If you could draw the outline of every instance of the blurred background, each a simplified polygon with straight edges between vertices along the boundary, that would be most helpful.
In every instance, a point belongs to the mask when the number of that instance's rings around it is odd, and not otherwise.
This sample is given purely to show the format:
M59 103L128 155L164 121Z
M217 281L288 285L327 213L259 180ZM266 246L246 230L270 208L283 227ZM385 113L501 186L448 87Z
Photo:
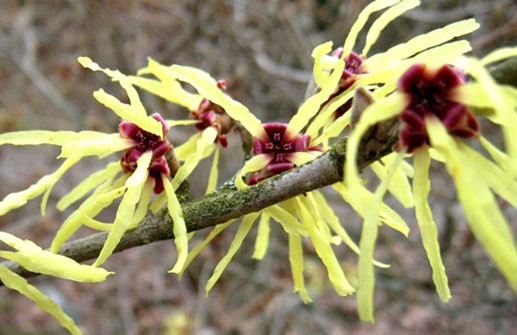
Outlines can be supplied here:
M173 241L159 242L114 255L105 266L118 274L99 284L80 284L49 278L33 278L31 282L58 301L83 329L85 334L215 334L510 334L517 329L517 302L514 294L469 232L449 180L438 168L433 175L433 192L430 199L440 231L440 239L453 297L448 304L441 303L434 290L429 267L411 211L407 211L408 222L413 228L408 239L388 229L381 229L376 253L378 259L391 264L391 268L377 271L376 323L372 325L358 322L355 297L338 297L328 282L325 270L314 253L307 248L306 258L307 284L315 303L304 305L293 291L285 234L274 226L267 256L261 263L251 259L254 241L252 233L209 296L205 299L204 286L215 265L224 254L234 235L230 228L205 250L181 280L168 272L176 258ZM100 65L132 74L146 65L148 56L165 64L193 65L226 80L229 93L265 121L287 121L303 100L312 68L311 50L318 44L330 40L339 46L367 0L279 0L257 1L231 0L118 0L96 1L64 0L22 1L0 0L0 132L35 129L116 131L118 121L115 115L93 100L92 93L100 87L124 100L126 94L104 75L85 70L76 62L77 56L89 56ZM471 36L475 56L482 56L499 46L515 46L517 42L517 7L513 0L423 0L424 4L388 26L372 52L385 49L419 34L461 19L475 17L483 26ZM90 173L106 163L91 158L70 171L56 187L44 217L40 216L38 199L0 219L0 229L35 241L46 248L66 214L55 210L54 202ZM58 166L56 148L0 147L0 197L25 188ZM23 296L0 287L0 334L65 334L54 319L41 311ZM243 161L238 136L230 137L230 148L222 153L222 181L233 175ZM148 95L141 94L149 113L160 112L167 118L186 119L189 112ZM332 203L350 234L358 241L362 221L346 206L337 200ZM357 257L343 245L335 249L348 275L354 279ZM186 127L170 133L172 143L180 143L193 133L194 129ZM192 182L192 197L202 195L205 184ZM508 208L509 221L517 227L517 214ZM206 179L206 169L200 168L193 180ZM76 237L92 233L84 229Z

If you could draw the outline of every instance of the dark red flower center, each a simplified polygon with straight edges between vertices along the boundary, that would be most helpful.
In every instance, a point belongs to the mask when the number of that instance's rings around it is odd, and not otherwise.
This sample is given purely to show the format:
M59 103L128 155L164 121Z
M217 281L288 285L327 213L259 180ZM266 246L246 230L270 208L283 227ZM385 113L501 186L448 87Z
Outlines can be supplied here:
M329 98L326 102L322 104L322 107L329 103L333 99L345 91L353 85L357 79L357 75L366 73L364 69L361 67L365 59L354 52L351 52L345 59L345 67L339 81L338 86L333 94ZM336 119L342 116L345 112L349 110L352 104L351 98L350 100L338 108L334 113L334 118ZM341 47L334 50L331 54L331 56L338 58L342 57L343 51Z
M443 66L435 72L429 71L424 64L415 64L405 72L399 81L399 90L406 94L409 102L400 117L404 123L400 132L400 146L411 152L418 148L429 145L429 139L425 125L425 116L435 115L444 125L450 134L464 138L476 136L479 131L479 124L476 118L465 105L453 101L453 90L465 82L465 75L458 69L447 65Z
M152 158L149 170L150 175L156 183L153 190L157 195L163 191L163 182L160 175L170 176L170 170L165 157L166 153L171 149L171 145L166 138L168 132L168 128L164 120L158 113L152 115L153 118L161 123L164 137L163 139L156 135L142 129L134 123L127 121L122 121L119 125L119 132L121 137L133 140L135 145L125 150L121 160L121 164L122 168L125 173L131 173L135 171L137 167L137 160L147 151L152 150Z
M294 134L288 130L287 124L281 123L263 123L264 133L261 138L255 138L253 142L253 154L258 155L262 154L270 156L271 162L263 169L254 173L249 180L247 184L252 185L260 181L293 168L295 164L291 162L292 155L298 152L305 152L313 150L319 150L319 148L313 147L309 147L310 135Z
M214 127L218 132L218 136L216 140L222 147L227 147L228 143L226 135L233 130L235 123L227 114L223 107L216 104L205 98L200 103L197 110L191 111L191 116L200 121L195 126L200 132L209 127ZM225 80L219 80L217 83L219 89L226 90Z

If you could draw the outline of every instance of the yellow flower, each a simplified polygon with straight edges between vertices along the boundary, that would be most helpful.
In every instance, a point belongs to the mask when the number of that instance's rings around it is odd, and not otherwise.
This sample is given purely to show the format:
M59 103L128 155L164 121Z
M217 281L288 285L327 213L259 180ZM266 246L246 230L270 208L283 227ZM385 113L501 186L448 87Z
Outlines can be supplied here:
M111 255L125 232L137 226L144 218L149 208L155 212L166 204L174 223L175 244L178 250L178 261L171 271L178 272L182 269L188 254L188 239L180 204L174 192L203 158L209 154L210 147L217 135L216 130L209 130L196 138L194 150L189 151L183 150L179 159L185 162L179 167L171 145L166 137L170 127L187 122L166 121L158 114L148 115L132 83L134 77L126 76L118 71L103 69L88 58L82 56L78 61L85 67L97 71L103 71L126 90L130 103L126 104L101 89L94 93L95 98L123 119L119 126L119 133L109 134L90 131L75 132L67 131L29 131L0 134L0 144L25 145L51 144L61 146L60 158L66 159L57 171L44 177L24 191L9 194L0 204L0 215L22 206L28 201L44 193L41 207L43 213L49 195L54 185L62 175L82 158L88 156L96 156L102 158L118 151L124 151L120 162L107 164L105 168L92 174L73 189L58 202L57 209L64 210L83 198L82 203L65 221L57 233L51 245L51 251L57 252L64 242L84 224L94 229L109 231L108 237L99 256L93 265L99 266ZM104 223L94 219L98 214L118 198L121 198L113 223ZM151 204L153 192L160 195Z
M317 87L321 88L328 85L330 70L335 69L339 59L345 60L345 66L342 70L342 75L329 98L323 105L322 109L308 128L307 133L313 138L317 137L318 132L324 132L319 138L318 143L326 143L329 139L337 136L350 124L351 113L346 113L350 108L355 89L359 87L366 87L371 89L375 98L380 98L392 92L396 87L396 79L411 65L418 62L426 62L432 60L445 62L449 59L453 59L471 50L469 43L465 40L451 41L457 37L467 35L475 30L480 26L473 19L463 20L415 37L404 43L396 45L385 51L369 56L369 51L379 38L383 29L399 16L419 5L421 1L415 0L376 0L366 6L352 26L343 46L335 50L328 56L330 49L323 53L312 54L315 59L314 77ZM372 13L385 10L371 25L366 34L363 48L361 52L354 51L358 36L365 26ZM380 90L376 88L382 86Z
M373 270L370 264L372 258L378 223L377 211L391 176L402 167L402 159L410 153L414 156L413 194L415 199L415 211L423 242L433 273L433 280L441 299L447 301L450 297L445 270L441 259L437 237L437 231L427 199L430 189L428 173L431 159L442 162L451 176L468 223L475 236L490 255L513 289L517 292L517 248L510 228L499 208L494 195L498 195L517 208L517 185L513 163L515 157L517 89L501 85L497 85L483 66L491 61L517 54L517 49L513 48L503 52L497 51L480 61L473 58L459 57L444 63L433 61L415 64L408 68L399 79L397 92L378 100L366 109L349 138L345 173L346 183L350 191L358 195L366 194L355 164L361 138L371 126L396 116L402 121L397 149L399 159L387 170L391 173L385 177L375 192L375 203L368 197L356 197L365 205L363 214L365 221L360 244L359 279L358 295L360 317L365 320L373 321ZM483 137L475 114L476 110L483 112L488 119L500 125L505 136L507 154L498 150ZM492 157L488 158L469 146L465 139L478 139ZM467 81L466 73L473 79Z

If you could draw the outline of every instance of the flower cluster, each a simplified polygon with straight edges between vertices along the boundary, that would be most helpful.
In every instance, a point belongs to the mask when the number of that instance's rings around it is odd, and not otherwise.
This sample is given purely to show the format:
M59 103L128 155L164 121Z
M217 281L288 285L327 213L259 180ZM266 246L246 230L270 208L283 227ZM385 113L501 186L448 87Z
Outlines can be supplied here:
M346 186L359 194L366 193L355 164L362 137L371 126L397 116L401 121L399 140L395 148L399 151L398 159L391 164L389 172L374 193L373 202L371 197L364 197L359 201L371 205L364 212L365 222L360 243L361 253L359 264L360 281L365 284L358 286L359 312L362 319L373 321L373 270L370 264L372 258L379 221L374 213L380 209L380 202L394 173L401 170L404 156L412 153L414 170L412 190L415 201L415 212L423 242L433 273L433 280L441 299L446 301L451 297L445 270L441 258L437 236L437 229L427 199L430 191L429 170L431 159L442 162L453 179L457 194L471 229L513 288L517 291L517 246L508 223L502 214L495 196L501 197L513 206L517 206L517 182L508 164L513 160L510 152L506 154L498 150L482 136L475 110L489 110L485 114L489 120L501 125L504 130L517 122L517 89L495 84L483 64L517 54L517 49L508 49L506 53L496 52L480 61L472 58L458 57L445 64L432 64L418 63L411 66L400 76L397 92L376 101L366 108L350 137L345 172ZM488 158L468 145L466 139L478 140L492 157ZM516 141L516 135L506 131L506 141ZM498 104L492 104L496 98L502 99ZM466 75L470 76L471 80L466 80Z

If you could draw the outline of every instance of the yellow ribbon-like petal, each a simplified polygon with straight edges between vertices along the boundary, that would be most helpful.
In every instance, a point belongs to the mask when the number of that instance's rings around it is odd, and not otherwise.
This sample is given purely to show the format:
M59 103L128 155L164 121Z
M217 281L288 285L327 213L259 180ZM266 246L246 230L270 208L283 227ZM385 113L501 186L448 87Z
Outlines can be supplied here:
M176 273L180 273L185 266L188 254L188 243L187 230L181 206L173 188L172 183L168 180L166 176L162 175L162 179L167 197L167 206L169 214L173 221L173 229L175 245L178 252L178 259L175 265L169 272Z
M51 299L36 288L28 283L24 278L13 272L3 265L0 265L0 279L6 287L15 290L19 292L31 300L43 310L48 313L54 316L64 328L66 328L72 335L81 335L82 333L72 319Z
M427 150L421 150L415 154L415 158L414 162L415 168L415 177L413 183L413 187L415 198L415 213L420 230L423 244L432 269L432 278L439 296L442 301L447 302L451 297L444 265L442 261L438 241L438 233L428 201L428 195L430 190L429 169L431 159Z
M493 51L481 59L481 63L484 67L485 66L489 64L503 60L508 58L517 56L517 47L504 47Z
M414 201L411 189L409 182L408 177L405 172L402 168L396 171L388 187L389 192L406 208L414 207ZM380 160L384 163L377 161L370 165L375 174L381 179L385 178L387 174L386 168L384 164L388 165L396 158L396 154L394 153L384 157Z
M56 207L61 211L63 211L71 205L77 201L82 198L89 192L95 188L99 185L107 180L113 180L113 179L117 173L121 172L120 162L111 162L104 168L92 174L76 186L67 194L61 198L58 202Z
M265 213L275 219L289 235L295 235L308 236L307 231L303 225L301 225L294 215L293 215L287 210L283 208L279 205L273 205L262 210L263 213ZM283 202L282 206L286 204Z
M213 274L209 279L205 287L206 292L207 296L209 292L213 287L222 274L225 269L233 257L239 249L252 226L260 213L253 213L245 216L244 217L228 250L226 254L219 262L214 270Z
M302 197L297 197L293 199L297 202L298 213L302 216L302 222L308 233L317 254L327 269L329 279L333 285L337 293L342 296L354 293L356 291L349 282L344 273L328 240L325 239L321 232L317 231L313 223L313 219L306 206Z
M324 87L328 82L330 76L329 65L331 65L333 69L337 64L337 60L333 57L327 56L327 54L331 52L333 43L330 41L322 44L315 47L312 52L312 56L314 59L313 72L314 80L318 87ZM333 64L329 64L329 60L333 60Z
M123 103L113 96L107 93L104 90L100 89L93 93L95 99L105 106L110 109L121 118L125 120L129 121L135 124L142 129L158 136L163 137L163 132L162 125L160 122L149 116L148 117L144 110L144 114L135 112L135 109L131 105Z
M57 253L62 245L84 224L85 218L93 218L99 214L104 209L124 194L125 187L119 187L118 183L112 184L109 178L104 184L100 186L80 205L78 209L68 216L64 222L60 227L53 240L50 249L52 252ZM127 175L123 175L119 180L124 182L127 178Z
M334 92L342 75L345 64L343 59L340 59L333 70L327 82L320 90L320 91L308 98L299 108L296 114L291 119L288 124L288 129L294 133L299 133L307 124L319 111L323 103L328 100L329 96Z
M177 172L172 181L172 185L175 191L183 182L192 172L202 159L206 158L210 152L208 151L215 146L214 142L217 136L217 130L212 127L207 127L202 133L201 137L197 141L196 150L188 155L183 165L181 165Z
M252 256L253 259L262 260L266 254L269 243L270 225L270 216L266 213L262 213L258 226L257 237L256 236L255 247L254 252Z
M404 0L390 8L380 15L379 18L374 21L369 30L366 37L365 45L361 54L365 56L367 55L371 47L377 40L380 34L386 26L390 23L395 19L400 16L404 13L420 5L420 0Z
M138 72L139 76L146 74L152 74L157 77L160 81L157 81L141 77L130 77L131 82L135 85L140 87L173 103L181 105L190 110L195 110L199 105L203 97L197 94L193 94L183 89L169 66L165 66L149 58L148 61L148 66Z
M236 220L234 219L226 222L222 224L216 225L205 239L194 247L188 254L187 259L183 267L179 273L180 277L181 277L188 266L197 255L216 237L223 231L232 223Z
M359 316L362 321L374 322L374 316L373 303L374 297L375 277L373 265L374 253L375 245L378 233L379 220L379 215L383 197L387 190L392 178L399 167L405 154L402 152L392 161L388 169L388 173L377 188L373 196L373 201L369 202L368 210L360 213L364 220L359 247L360 251L358 266L358 282L357 293Z
M294 292L298 292L301 298L304 303L308 303L313 302L305 286L303 273L304 269L303 256L303 249L301 236L289 234L289 258L292 274L294 285Z
M55 184L62 176L69 169L80 160L80 158L75 157L66 159L60 167L53 173L45 176L25 190L23 191L12 193L6 196L0 203L0 216L24 205L30 200L44 193L41 204L41 211L43 216L45 213L45 209L48 197Z
M147 151L137 160L137 168L127 180L125 184L126 190L117 211L113 226L109 233L107 238L99 255L93 266L101 266L113 252L124 234L128 229L133 219L136 205L139 201L141 197L143 189L149 173L148 169L151 161L152 155L152 151Z
M248 173L258 171L266 167L270 163L273 158L271 156L263 154L255 156L248 160L237 175L235 181L235 185L237 189L243 189L247 187L247 184L243 181L243 177Z
M364 62L366 68L373 72L384 67L389 66L394 62L410 57L420 52L447 42L457 37L468 34L479 28L479 24L473 19L469 19L450 24L445 27L434 30L425 34L419 35L405 43L397 45L389 49L385 52L373 55Z
M44 274L80 282L100 282L105 280L107 276L112 273L100 268L94 267L77 263L73 259L44 250L29 240L23 240L5 232L0 232L0 240L18 251L14 252L8 251L0 251L0 257L14 261L21 265L24 268L32 272Z
M453 180L456 187L458 198L462 206L469 225L474 235L494 261L496 265L506 278L513 289L517 292L517 249L511 228L499 209L497 202L488 186L477 173L477 169L473 168L473 162L469 161L469 157L460 150L441 122L433 118L427 118L426 123L431 145L444 156L447 169Z
M255 137L260 137L263 131L262 123L243 105L227 95L217 87L217 82L206 73L198 69L184 66L174 65L170 67L170 71L180 80L188 83L194 87L200 94L202 96L214 103L222 107L231 118L241 123L243 127L247 130Z
M372 2L363 9L354 23L349 32L345 41L343 48L343 53L345 57L351 53L353 49L356 42L357 37L359 33L366 23L371 14L383 9L397 4L401 0L377 0Z

